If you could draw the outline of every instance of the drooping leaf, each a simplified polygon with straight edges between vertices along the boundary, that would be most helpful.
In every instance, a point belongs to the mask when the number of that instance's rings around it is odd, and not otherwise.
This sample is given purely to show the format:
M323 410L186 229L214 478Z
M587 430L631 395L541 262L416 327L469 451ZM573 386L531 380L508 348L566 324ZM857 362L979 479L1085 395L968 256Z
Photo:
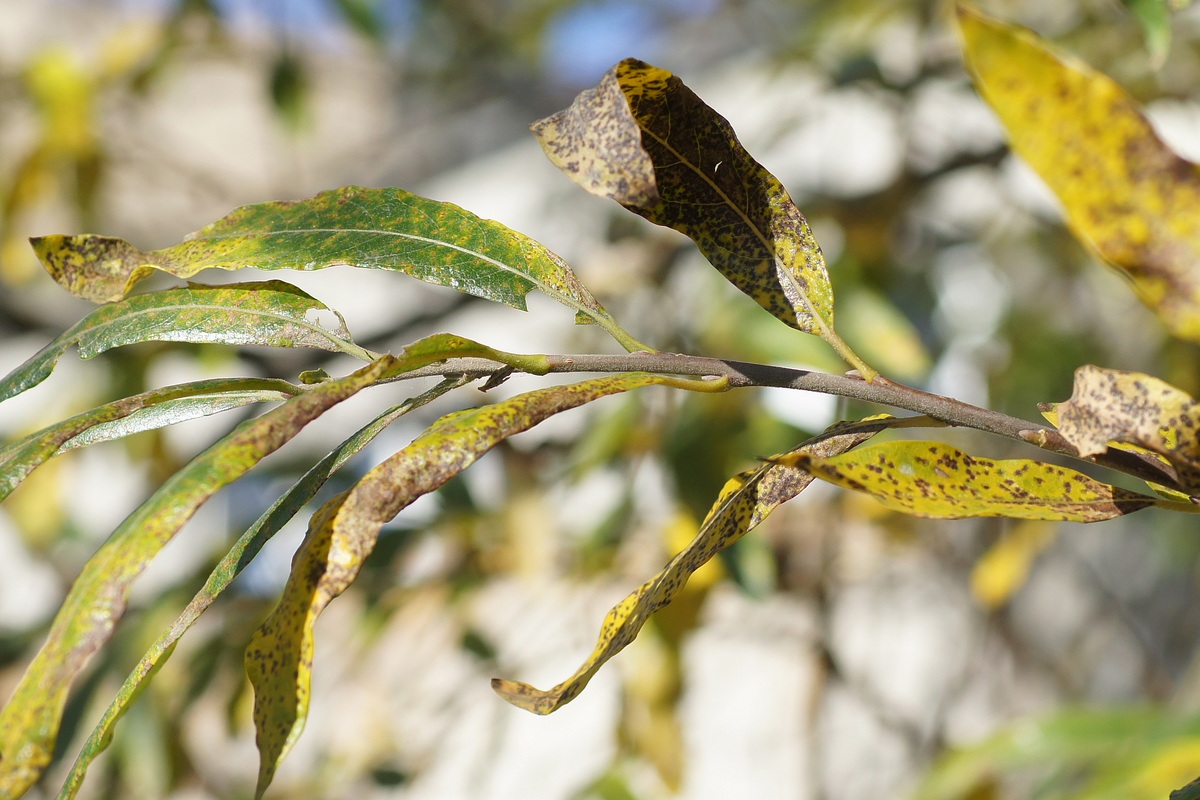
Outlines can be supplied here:
M781 463L769 463L735 476L726 483L693 540L670 560L663 570L647 581L608 612L592 654L571 677L549 690L540 690L527 684L503 679L494 679L491 686L503 698L514 705L539 715L551 713L577 697L604 664L634 640L651 615L671 602L686 584L690 576L722 550L736 542L768 516L779 505L794 497L813 481L812 475ZM844 432L848 427L834 426L823 435L801 445L793 452L829 456L846 451L869 438L878 430L887 426L886 418L878 418L878 423L852 423L855 432Z
M249 527L213 570L204 585L169 629L158 638L127 678L81 749L59 794L59 800L69 800L77 795L91 763L110 743L115 726L155 673L171 655L178 640L255 557L265 543L304 507L335 471L372 441L383 430L400 416L462 384L461 380L447 379L425 393L386 410L341 444L314 466Z
M1141 373L1125 372L1087 365L1076 369L1072 397L1055 407L1060 433L1085 456L1103 453L1111 442L1127 443L1144 448L1165 458L1175 470L1181 487L1195 494L1200 494L1200 405L1188 394L1155 377Z
M17 395L46 379L67 349L77 344L82 358L88 359L111 348L147 341L211 342L235 345L268 345L288 347L310 347L333 351L351 349L362 351L350 342L350 335L341 316L301 290L280 280L221 286L193 285L135 296L93 311L0 381L0 401ZM332 329L320 325L318 315L322 313L335 315L337 323Z
M664 385L703 391L719 391L728 384L639 373L626 373L532 391L498 403L446 415L406 447L373 469L349 490L327 502L312 518L307 536L293 560L292 571L278 606L255 634L246 652L246 669L255 690L255 720L260 758L257 797L267 789L277 768L303 730L307 714L314 644L312 631L317 615L355 580L364 560L372 552L381 527L417 498L435 490L504 439L528 429L555 414L610 395L650 385Z
M868 377L875 374L850 352L833 330L833 296L823 255L806 221L782 185L743 148L729 123L670 72L635 59L625 59L608 71L597 86L580 94L570 107L531 126L550 160L586 191L611 199L652 222L678 230L694 240L704 255L728 280L787 325L824 338Z
M1178 337L1200 341L1200 190L1200 167L1178 156L1158 136L1134 100L1111 79L1076 60L1056 54L1031 31L991 19L960 3L958 17L965 47L965 59L980 92L1005 125L1012 147L1042 178L1060 199L1073 232L1102 258L1129 276L1140 297Z
M90 235L37 237L31 241L42 263L57 282L76 295L99 303L122 299L136 283L157 269L185 279L207 268L234 269L242 268L312 270L338 265L400 271L418 279L525 310L527 293L535 289L577 311L577 321L594 321L631 349L646 349L625 333L587 290L561 258L537 242L494 221L482 219L457 206L424 198L400 189L374 189L352 186L323 192L300 202L273 202L241 207L174 246L144 253L122 239Z
M285 400L301 392L298 387L279 379L238 378L205 380L156 389L100 406L49 426L0 449L0 501L35 469L52 456L70 449L151 429L253 403Z
M983 516L1087 522L1109 519L1158 504L1155 499L1102 483L1071 469L1025 459L997 460L975 457L940 442L894 441L831 457L821 457L801 452L781 457L778 462L801 468L830 483L870 494L889 508L917 516L948 519Z
M33 659L0 716L0 797L17 797L35 782L51 757L65 701L72 682L96 650L108 639L124 610L129 584L206 500L221 487L237 479L260 460L290 440L300 429L332 406L374 383L411 367L401 360L388 355L347 377L322 383L255 419L243 423L165 481L143 505L133 512L86 564L57 613L45 643Z

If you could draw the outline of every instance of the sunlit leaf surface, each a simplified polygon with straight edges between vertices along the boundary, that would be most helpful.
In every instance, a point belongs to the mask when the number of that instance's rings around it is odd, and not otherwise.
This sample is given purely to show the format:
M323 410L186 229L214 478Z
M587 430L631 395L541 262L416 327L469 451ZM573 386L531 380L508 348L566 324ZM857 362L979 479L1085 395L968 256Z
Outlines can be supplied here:
M822 457L800 452L777 459L783 463L797 466L830 483L872 495L887 507L917 516L951 519L982 516L1002 516L1011 518L1091 522L1114 518L1157 504L1153 498L1104 484L1076 471L1031 460L994 460L975 457L949 446L936 442L900 441L886 443L832 457Z
M1004 123L1013 149L1036 171L1060 199L1072 230L1104 259L1128 275L1141 298L1177 336L1200 342L1200 167L1178 156L1160 139L1134 100L1116 82L1075 59L1058 55L1029 30L995 21L960 3L958 11L967 65L975 77L976 86Z
M145 253L124 240L93 235L49 236L32 239L37 254L56 281L76 295L99 303L122 299L136 283L158 269L184 279L208 268L233 269L242 268L312 270L338 265L399 271L430 283L448 287L524 310L526 294L536 289L577 311L578 319L594 321L616 336L621 330L560 257L533 240L494 221L482 219L457 206L424 198L398 188L375 189L353 186L323 192L299 202L273 202L241 207L176 245Z

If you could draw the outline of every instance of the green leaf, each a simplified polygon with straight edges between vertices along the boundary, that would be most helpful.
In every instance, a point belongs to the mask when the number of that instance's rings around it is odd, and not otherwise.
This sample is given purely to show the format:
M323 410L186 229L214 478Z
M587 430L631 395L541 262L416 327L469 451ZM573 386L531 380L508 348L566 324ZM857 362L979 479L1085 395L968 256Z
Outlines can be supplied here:
M424 198L400 189L374 189L352 186L323 192L300 202L276 202L244 206L171 247L144 253L122 239L90 235L40 237L31 240L40 259L56 281L77 296L100 303L122 299L136 283L158 269L184 279L210 267L232 270L241 268L313 270L338 265L400 271L415 278L525 310L527 293L535 289L575 310L579 321L594 321L632 351L646 348L621 330L561 258L537 242L494 221L482 219L457 206Z
M729 123L670 72L634 59L625 59L611 69L596 87L581 93L570 107L531 126L550 160L586 191L612 199L652 222L678 230L694 240L703 254L728 280L787 325L824 338L868 378L877 374L854 356L833 330L833 296L823 255L806 221L782 185L743 148Z
M1060 199L1074 235L1130 278L1140 299L1157 314L1176 336L1200 342L1200 187L1200 167L1178 156L1159 138L1135 101L1115 82L1078 61L1057 55L1031 31L993 20L960 3L958 13L966 60L978 89L1006 127L1012 148L1035 170Z
M1180 486L1194 494L1200 493L1200 405L1190 395L1155 377L1140 373L1113 370L1087 365L1076 369L1071 399L1054 407L1060 432L1085 457L1105 452L1111 442L1135 445L1165 458L1175 470Z
M1159 503L1155 499L1099 482L1074 470L1029 460L996 460L974 457L940 442L895 441L828 458L798 452L775 460L781 463L799 467L828 482L872 495L889 508L917 516L948 519L983 516L1091 522L1118 517Z
M368 386L406 368L396 357L386 356L347 377L321 384L255 419L243 423L164 482L145 503L129 516L85 566L57 613L45 643L33 659L0 716L0 797L17 797L36 781L51 757L67 694L73 681L89 659L110 636L124 610L129 584L209 497L291 439L299 430L332 406Z
M0 401L24 392L49 376L60 357L73 345L78 345L81 357L88 359L111 348L147 341L211 342L235 345L269 345L287 347L312 347L331 351L362 350L354 346L341 316L296 287L278 280L225 286L193 285L136 296L93 311L0 381ZM330 331L315 320L318 313L333 313L338 324Z
M68 800L76 796L91 763L110 743L114 728L154 674L170 656L179 639L255 557L265 543L307 504L335 471L372 441L385 428L402 415L463 384L461 380L447 379L425 393L386 410L323 458L282 496L243 534L210 574L205 584L169 629L158 638L127 678L82 747L60 792L59 800Z
M285 381L276 379L239 378L235 379L215 379L182 384L149 391L100 406L49 426L0 449L0 501L4 498L37 467L53 456L74 448L147 430L253 403L285 400L299 393L300 389Z
M528 429L555 414L610 395L650 385L663 385L702 391L719 391L727 387L724 382L691 380L639 373L627 373L533 391L487 406L447 414L406 447L373 469L349 490L327 502L312 519L305 539L293 560L293 568L278 606L255 634L246 652L246 669L255 691L254 715L260 756L260 769L256 796L262 797L280 763L301 734L307 715L314 643L312 629L318 614L355 580L364 560L372 553L380 528L415 499L436 489L504 439Z
M568 679L549 690L539 690L527 684L495 678L491 686L503 698L514 705L539 715L552 713L578 696L603 665L634 640L651 615L671 602L685 586L690 576L718 553L744 536L781 504L794 497L813 481L812 475L781 463L770 463L739 474L726 483L693 540L660 571L608 612L595 648L583 665ZM862 442L887 425L886 417L833 427L825 433L799 446L794 452L829 456L843 452Z

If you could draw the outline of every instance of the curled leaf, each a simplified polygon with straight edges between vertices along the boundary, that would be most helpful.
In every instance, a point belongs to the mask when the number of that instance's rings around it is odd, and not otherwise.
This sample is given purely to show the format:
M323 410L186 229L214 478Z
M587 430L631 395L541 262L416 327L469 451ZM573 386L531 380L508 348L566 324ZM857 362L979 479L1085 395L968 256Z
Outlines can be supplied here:
M1063 436L1086 457L1104 452L1111 442L1137 445L1166 459L1175 470L1180 486L1194 494L1200 494L1200 405L1188 394L1155 377L1140 373L1112 370L1088 365L1076 369L1072 397L1056 406L1058 425Z
M940 442L895 441L827 458L799 452L775 460L809 471L819 479L871 495L889 508L917 516L947 519L983 516L1000 516L1009 518L1095 522L1123 515L1157 504L1155 499L1099 482L1074 470L1030 460L997 460L975 457Z
M580 94L570 107L531 126L549 159L587 192L612 199L654 223L678 230L693 239L707 259L731 282L777 318L799 330L821 336L866 375L874 375L833 332L833 295L823 255L806 221L780 182L743 148L730 124L672 73L635 59L625 59L608 71L597 86Z
M514 705L539 715L551 713L577 697L604 664L634 640L651 615L672 601L685 586L690 576L722 550L734 543L765 519L776 507L794 497L813 481L812 475L777 461L739 474L726 483L694 539L659 572L609 611L601 627L600 635L592 654L571 677L549 690L540 690L527 684L495 678L491 686L503 698ZM843 452L869 438L887 422L874 423L855 423L855 432L838 432L847 428L835 426L821 436L803 444L793 452L828 456Z
M645 349L617 325L560 257L537 242L494 221L482 219L457 206L424 198L400 189L374 189L352 186L324 192L299 202L274 202L244 206L170 247L144 253L121 239L90 235L36 237L31 241L42 263L59 284L77 296L100 303L123 299L136 283L157 270L185 279L211 267L230 270L242 268L312 270L338 265L399 271L421 280L525 310L527 293L535 289L575 310L580 321L594 321L631 349Z
M1200 182L1200 167L1178 156L1159 138L1135 101L1115 81L1074 59L1058 55L1031 31L994 20L960 2L958 14L966 61L980 92L1005 125L1012 147L1041 177L1061 200L1069 224L1076 236L1131 279L1138 295L1176 335L1194 341L1200 340Z
M260 757L257 797L266 790L278 766L302 732L307 715L313 651L313 624L325 607L355 580L365 559L373 550L381 527L415 499L440 487L501 441L539 423L553 415L609 395L651 385L666 385L705 391L721 390L722 384L639 373L627 373L533 391L495 404L448 414L403 449L372 470L349 490L327 502L311 521L308 533L293 561L292 571L278 606L253 637L246 654L246 669L255 690L255 721Z

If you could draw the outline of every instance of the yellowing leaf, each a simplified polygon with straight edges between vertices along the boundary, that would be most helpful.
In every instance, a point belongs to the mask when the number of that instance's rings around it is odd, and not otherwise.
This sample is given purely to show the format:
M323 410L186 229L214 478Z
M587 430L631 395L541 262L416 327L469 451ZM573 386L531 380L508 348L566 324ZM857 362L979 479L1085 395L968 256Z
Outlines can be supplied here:
M668 604L682 591L690 576L712 559L718 552L731 545L755 527L779 505L795 496L812 482L813 476L780 463L772 463L737 475L727 482L693 540L672 558L662 571L647 581L608 612L592 654L571 677L549 690L539 690L527 684L501 679L492 680L493 689L509 703L539 715L551 713L577 697L604 664L634 640L651 615ZM800 446L797 451L825 456L843 452L872 436L874 432L834 433L840 426L834 426L831 431Z
M1165 458L1174 468L1181 486L1194 494L1200 492L1200 405L1188 394L1155 377L1139 373L1116 371L1088 365L1076 369L1072 398L1056 406L1058 425L1063 436L1085 456L1103 453L1112 441L1140 446Z
M581 93L570 107L531 126L549 159L588 192L612 199L652 222L678 230L694 240L703 254L728 280L787 325L821 336L868 378L877 374L859 360L833 331L833 295L822 253L805 219L779 181L744 150L730 124L670 72L635 59L625 59L612 68L594 88Z
M870 494L889 508L917 516L951 519L980 516L1002 516L1011 518L1092 522L1113 518L1156 504L1155 499L1104 484L1073 470L1030 460L995 460L973 457L945 444L899 440L828 458L820 457L801 452L781 457L776 461L801 468L830 483Z
M1026 521L1008 531L986 551L971 570L971 593L979 603L988 608L996 608L1007 602L1015 592L1024 585L1035 559L1053 540L1057 527L1042 522Z
M1160 140L1134 100L1116 82L1074 59L1057 55L1029 30L995 21L960 3L958 13L967 63L979 90L1007 127L1011 146L1050 186L1062 203L1073 232L1104 259L1130 277L1139 296L1177 336L1200 342L1200 167L1178 156Z
M726 387L722 382L692 380L630 372L533 391L496 404L448 414L403 449L372 470L351 489L326 503L313 519L277 608L254 635L246 654L246 670L255 689L255 720L260 757L258 797L266 790L279 764L302 732L307 714L313 650L312 626L323 609L355 580L365 558L372 552L380 529L407 505L452 478L501 441L535 425L553 415L602 397L650 385L664 385L703 391L719 391Z

